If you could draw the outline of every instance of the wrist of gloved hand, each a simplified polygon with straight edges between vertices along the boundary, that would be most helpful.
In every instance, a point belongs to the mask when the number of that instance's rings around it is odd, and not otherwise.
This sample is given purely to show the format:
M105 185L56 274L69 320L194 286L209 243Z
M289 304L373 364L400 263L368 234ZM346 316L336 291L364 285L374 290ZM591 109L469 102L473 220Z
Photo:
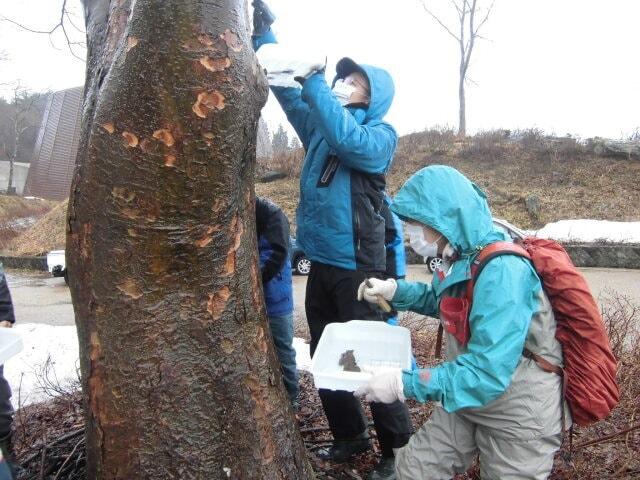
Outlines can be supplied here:
M371 303L378 303L378 295L388 301L392 301L393 298L397 289L397 282L393 279L382 280L375 278L369 278L359 285L357 297L359 301L365 300Z
M405 401L403 381L402 380L402 369L395 369L376 374L369 380L367 384L355 391L354 395L360 397L365 397L366 401L389 404L398 401Z
M305 82L315 74L324 74L325 66L320 64L316 64L304 70L295 73L294 80L303 86Z

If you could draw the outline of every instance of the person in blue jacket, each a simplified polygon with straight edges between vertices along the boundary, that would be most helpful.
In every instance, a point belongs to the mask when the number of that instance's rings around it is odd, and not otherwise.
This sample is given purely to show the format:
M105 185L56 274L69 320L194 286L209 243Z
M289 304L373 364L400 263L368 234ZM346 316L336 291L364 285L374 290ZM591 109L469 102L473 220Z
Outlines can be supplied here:
M489 260L475 280L472 305L468 314L456 315L455 309L444 308L452 303L462 305L472 263L481 249L495 241L509 241L507 235L494 227L485 194L454 168L433 165L417 172L404 185L394 199L391 209L413 229L418 229L418 237L411 240L419 250L454 251L448 258L452 265L441 275L434 275L432 283L371 279L371 287L361 283L359 297L370 302L376 302L376 295L381 295L399 310L410 310L421 314L439 317L446 331L446 361L434 368L409 371L392 370L374 375L368 384L356 393L372 401L393 402L404 398L438 402L430 419L396 455L396 474L398 479L449 479L467 470L478 453L480 459L481 477L493 479L546 479L551 471L554 455L561 443L563 408L567 419L569 414L562 396L561 376L542 370L536 362L523 354L525 348L562 367L563 359L561 346L555 337L556 323L552 308L535 270L529 260L513 255L501 255ZM469 329L470 337L457 335L464 323Z
M281 366L284 383L293 407L297 409L297 400L299 392L298 376L296 366L296 353L293 347L293 304L292 277L289 250L289 224L286 216L279 207L268 199L256 197L256 225L260 267L265 301L270 328L276 350Z
M361 65L349 58L343 58L336 65L337 74L331 86L327 83L322 67L312 67L295 77L301 87L270 86L272 91L299 137L306 152L300 178L300 200L296 214L297 240L312 264L306 290L305 309L311 337L310 349L313 356L325 326L333 322L343 322L355 319L385 321L384 312L366 302L358 302L355 297L359 284L367 277L384 278L386 268L385 221L381 213L384 203L386 178L397 144L397 132L384 119L394 97L393 79L385 70L367 65ZM343 462L355 454L371 448L366 419L361 404L350 392L321 390L319 394L334 440L332 447L316 452L320 458ZM403 402L397 401L390 405L375 402L370 406L382 452L382 459L371 478L387 478L385 472L393 469L393 449L405 445L412 431L409 413ZM276 40L270 27L274 17L262 1L256 0L254 4L254 49Z

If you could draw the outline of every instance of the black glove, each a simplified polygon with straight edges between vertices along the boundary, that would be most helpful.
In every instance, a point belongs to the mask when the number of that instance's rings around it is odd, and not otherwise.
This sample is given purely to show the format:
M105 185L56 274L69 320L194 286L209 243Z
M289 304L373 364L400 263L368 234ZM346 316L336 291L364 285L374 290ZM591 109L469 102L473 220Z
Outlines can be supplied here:
M267 5L261 0L255 0L251 3L254 7L253 20L253 35L258 36L262 35L267 32L275 20L275 17Z

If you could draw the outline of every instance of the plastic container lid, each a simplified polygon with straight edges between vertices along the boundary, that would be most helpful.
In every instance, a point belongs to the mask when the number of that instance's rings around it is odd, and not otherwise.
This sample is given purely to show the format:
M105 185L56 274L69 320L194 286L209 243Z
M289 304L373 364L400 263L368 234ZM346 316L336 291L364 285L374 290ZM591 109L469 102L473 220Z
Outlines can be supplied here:
M10 358L22 351L23 345L21 335L9 328L0 328L0 365L2 365Z
M335 390L353 391L366 384L373 374L390 369L411 369L411 340L409 330L403 327L389 325L380 321L371 321L353 320L345 323L333 323L326 325L313 357L310 370L313 375L316 388ZM343 367L339 364L341 356L348 350L352 350L360 372L344 371Z

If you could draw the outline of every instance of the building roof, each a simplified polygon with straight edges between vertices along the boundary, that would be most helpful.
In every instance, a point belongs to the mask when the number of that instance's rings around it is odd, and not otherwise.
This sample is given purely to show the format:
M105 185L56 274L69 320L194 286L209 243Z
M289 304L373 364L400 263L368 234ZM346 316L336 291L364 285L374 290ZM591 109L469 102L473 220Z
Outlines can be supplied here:
M81 124L80 120L82 103L83 87L77 87L56 92L50 95L45 109L39 133L36 142L34 153L25 188L25 194L56 200L66 199L69 195L80 135Z

